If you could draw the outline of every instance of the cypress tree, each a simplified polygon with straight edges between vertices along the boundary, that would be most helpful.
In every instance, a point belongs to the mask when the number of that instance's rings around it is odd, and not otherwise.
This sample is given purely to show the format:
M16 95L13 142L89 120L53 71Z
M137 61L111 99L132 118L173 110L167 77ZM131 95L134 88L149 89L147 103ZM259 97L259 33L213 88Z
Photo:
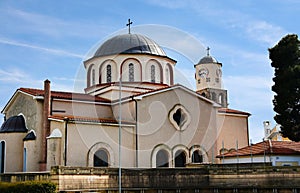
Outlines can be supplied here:
M297 35L292 34L284 37L274 47L269 49L269 57L271 60L271 66L274 68L275 72L273 80L274 82L272 89L275 93L273 101L274 109L276 113L274 118L277 123L281 125L281 132L283 136L288 138L294 141L300 141L300 49L299 51L300 42Z

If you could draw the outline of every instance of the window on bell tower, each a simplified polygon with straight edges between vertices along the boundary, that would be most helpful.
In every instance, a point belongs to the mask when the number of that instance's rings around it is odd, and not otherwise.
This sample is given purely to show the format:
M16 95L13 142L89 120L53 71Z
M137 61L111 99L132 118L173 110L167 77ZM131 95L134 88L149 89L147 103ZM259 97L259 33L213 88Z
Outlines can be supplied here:
M132 82L134 81L134 66L131 62L129 65L129 81Z

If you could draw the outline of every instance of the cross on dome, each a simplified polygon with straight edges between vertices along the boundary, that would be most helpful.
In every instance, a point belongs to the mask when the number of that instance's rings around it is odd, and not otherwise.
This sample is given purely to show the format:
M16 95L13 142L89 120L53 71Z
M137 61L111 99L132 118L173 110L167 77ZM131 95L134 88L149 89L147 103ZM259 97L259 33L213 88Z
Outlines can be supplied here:
M206 51L207 49L207 56L210 56L209 50L210 52L210 47L207 47Z
M129 32L128 32L130 35L130 25L134 24L133 23L130 19L128 19L128 23L125 25L129 27L128 28Z

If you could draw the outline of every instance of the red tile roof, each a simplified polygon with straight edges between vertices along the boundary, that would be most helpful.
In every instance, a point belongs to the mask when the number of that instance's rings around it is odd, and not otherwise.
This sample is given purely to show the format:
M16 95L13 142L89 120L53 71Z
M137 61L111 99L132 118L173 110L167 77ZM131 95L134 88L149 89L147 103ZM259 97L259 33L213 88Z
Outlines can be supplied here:
M217 111L220 113L226 113L233 114L246 115L250 116L251 114L250 113L237 110L225 108L221 108Z
M217 156L218 158L227 157L243 156L258 155L271 155L269 154L276 155L300 155L300 142L286 141L264 141L253 145L238 149L237 151L233 151L220 155Z
M76 100L85 101L104 102L111 102L110 100L100 97L96 97L88 94L80 93L67 92L57 91L51 91L51 96L54 98L61 99ZM44 96L44 90L39 89L27 88L19 88L18 90L29 94L35 96Z
M118 124L118 120L114 119L97 118L87 117L78 116L68 115L50 115L49 118L53 119L64 120L68 119L69 121L78 122L88 122L101 123L105 123ZM126 121L122 121L122 124L134 124L134 123Z

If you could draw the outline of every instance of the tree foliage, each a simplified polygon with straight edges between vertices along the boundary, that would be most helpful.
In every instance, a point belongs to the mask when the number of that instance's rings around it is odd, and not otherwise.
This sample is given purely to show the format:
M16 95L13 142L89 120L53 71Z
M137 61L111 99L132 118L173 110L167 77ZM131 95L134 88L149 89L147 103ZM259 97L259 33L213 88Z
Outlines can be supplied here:
M271 90L275 92L273 103L276 114L274 118L277 123L281 125L281 132L283 136L288 138L294 141L300 141L300 42L297 35L293 34L292 35L288 35L282 38L279 43L269 50L269 57L271 60L271 65L275 70L275 75L273 79L274 83Z

